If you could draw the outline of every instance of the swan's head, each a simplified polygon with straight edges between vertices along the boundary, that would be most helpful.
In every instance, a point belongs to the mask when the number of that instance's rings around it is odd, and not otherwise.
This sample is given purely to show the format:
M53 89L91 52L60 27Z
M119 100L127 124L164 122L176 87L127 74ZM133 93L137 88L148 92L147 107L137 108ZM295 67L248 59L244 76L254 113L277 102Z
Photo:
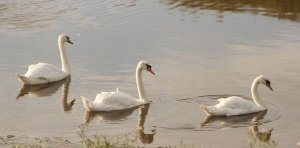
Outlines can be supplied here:
M142 70L146 70L152 74L155 75L155 74L152 69L152 67L149 63L148 61L141 61L138 63L138 67L137 68Z
M74 43L72 42L71 42L69 37L65 34L63 34L59 35L59 39L58 37L59 42L65 43L66 42L72 44Z
M263 84L267 86L270 90L273 90L272 86L271 88L271 83L269 79L262 75L258 76L257 79L259 84Z

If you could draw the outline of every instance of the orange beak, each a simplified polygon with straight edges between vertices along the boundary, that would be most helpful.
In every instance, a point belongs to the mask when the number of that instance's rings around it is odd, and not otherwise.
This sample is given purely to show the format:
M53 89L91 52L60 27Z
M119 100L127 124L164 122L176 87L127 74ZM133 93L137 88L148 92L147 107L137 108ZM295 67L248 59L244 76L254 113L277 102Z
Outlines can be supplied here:
M272 88L270 83L269 82L266 86L271 90L273 91L273 88Z
M73 44L73 41L72 43L69 39L67 42L71 44Z
M148 71L152 74L155 75L155 74L150 67L146 69L148 70L146 71Z

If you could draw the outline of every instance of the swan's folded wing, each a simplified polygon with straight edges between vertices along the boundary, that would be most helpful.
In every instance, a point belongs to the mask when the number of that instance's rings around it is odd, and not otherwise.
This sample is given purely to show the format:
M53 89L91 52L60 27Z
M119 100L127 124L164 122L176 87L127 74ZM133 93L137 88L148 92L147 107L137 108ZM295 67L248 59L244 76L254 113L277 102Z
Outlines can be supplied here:
M92 111L93 109L93 107L91 101L87 98L83 96L80 97L82 97L82 101L85 109L87 110L85 111Z
M61 79L67 76L68 74L60 69L52 65L45 63L39 63L37 64L33 64L28 67L28 70L25 75L26 77L30 77L45 78L50 80L51 81L56 81Z
M212 115L210 111L207 107L208 106L202 105L204 104L199 104L199 105L203 110L207 116L211 116Z
M110 98L110 97L113 92L101 92L101 93L96 95L96 97L94 101L95 103L100 104L101 103L102 104L105 99Z
M114 91L115 92L102 92L102 93L97 95L95 100L94 103L94 104L99 106L97 107L101 109L99 110L108 111L115 110L119 110L127 108L129 108L137 106L141 104L137 99L129 95L122 92L118 92Z
M251 113L258 112L263 110L263 108L257 106L252 100L248 100L237 96L233 96L231 97L218 99L219 103L214 106L210 106L208 109L216 115L224 115L229 116L246 114Z
M218 103L219 102L216 106L218 108L224 108L237 109L241 109L241 108L245 109L249 109L255 107L255 103L254 105L253 101L249 100L236 96L232 96L227 98L222 98L218 99Z

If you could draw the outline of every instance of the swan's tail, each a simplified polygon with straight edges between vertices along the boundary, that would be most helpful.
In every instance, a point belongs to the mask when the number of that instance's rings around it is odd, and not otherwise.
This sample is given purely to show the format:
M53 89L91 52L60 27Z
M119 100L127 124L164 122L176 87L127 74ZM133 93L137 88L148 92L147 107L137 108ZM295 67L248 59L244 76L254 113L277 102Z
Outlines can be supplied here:
M29 78L22 75L17 75L18 80L22 83L24 84L22 85L31 85L40 84L47 83L47 79L42 77L31 77Z
M87 98L83 96L81 96L83 104L87 112L88 111L92 111L92 106L91 101Z
M205 105L199 104L199 105L203 110L207 116L211 116L212 115L210 111L209 111Z
M25 84L27 84L31 81L26 77L21 75L17 75L18 80L22 83Z

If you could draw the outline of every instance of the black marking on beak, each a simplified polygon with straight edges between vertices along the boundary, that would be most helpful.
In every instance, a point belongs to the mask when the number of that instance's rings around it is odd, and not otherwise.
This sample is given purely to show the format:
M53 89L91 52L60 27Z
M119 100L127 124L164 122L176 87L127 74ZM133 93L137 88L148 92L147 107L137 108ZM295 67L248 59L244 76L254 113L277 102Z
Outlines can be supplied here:
M148 70L151 74L155 75L155 74L152 69L152 66L148 64L144 64L147 66L147 72Z
M66 35L67 41L68 43L73 44L73 42L71 42L69 37L67 36Z
M273 91L273 88L271 86L271 82L268 80L266 80L266 85L269 89Z

